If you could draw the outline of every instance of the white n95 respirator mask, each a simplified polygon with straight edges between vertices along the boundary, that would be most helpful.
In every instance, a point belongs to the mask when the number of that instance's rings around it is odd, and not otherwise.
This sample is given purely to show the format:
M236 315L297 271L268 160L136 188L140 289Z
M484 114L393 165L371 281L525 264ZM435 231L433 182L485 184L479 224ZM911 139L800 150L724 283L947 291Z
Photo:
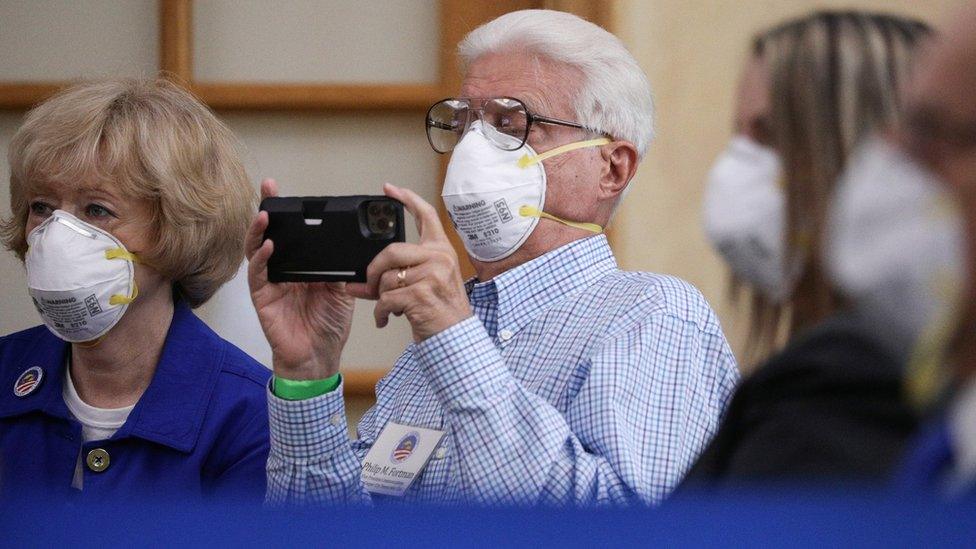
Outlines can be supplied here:
M484 262L498 261L511 255L525 242L542 217L584 230L600 234L603 229L599 225L562 220L543 211L546 192L546 174L541 161L573 150L607 144L611 141L606 138L571 143L538 155L527 143L516 150L506 151L491 143L484 132L492 132L495 140L502 143L510 142L512 148L518 147L520 140L502 133L479 120L472 123L471 127L454 149L447 169L442 195L448 214L467 251L474 259Z
M713 166L708 176L703 203L703 221L706 234L713 247L719 252L736 276L755 287L761 294L772 302L779 303L791 294L803 266L799 258L790 259L787 252L785 230L786 195L782 186L783 170L777 152L744 136L735 136Z
M896 345L895 351L904 355L908 362L909 390L917 403L931 401L947 382L942 354L953 333L967 280L963 216L953 194L937 177L898 148L877 137L867 143L853 156L837 190L830 213L824 261L834 283L853 303L856 308L873 320L886 340Z
M84 222L64 211L57 210L26 237L29 248L25 259L29 292L44 323L58 338L75 343L96 340L103 336L117 324L137 294L133 262L138 259L117 239L107 232Z

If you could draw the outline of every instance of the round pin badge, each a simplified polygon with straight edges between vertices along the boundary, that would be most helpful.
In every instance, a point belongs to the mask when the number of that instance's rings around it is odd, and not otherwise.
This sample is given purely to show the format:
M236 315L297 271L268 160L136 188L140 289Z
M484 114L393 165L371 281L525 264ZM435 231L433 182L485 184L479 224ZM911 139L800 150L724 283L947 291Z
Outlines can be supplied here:
M24 397L34 392L40 385L43 379L44 373L40 367L35 366L26 370L19 376L14 385L14 394L18 397Z
M419 443L420 436L419 432L411 432L404 436L398 443L391 454L391 461L395 464L403 462L411 456L414 452Z

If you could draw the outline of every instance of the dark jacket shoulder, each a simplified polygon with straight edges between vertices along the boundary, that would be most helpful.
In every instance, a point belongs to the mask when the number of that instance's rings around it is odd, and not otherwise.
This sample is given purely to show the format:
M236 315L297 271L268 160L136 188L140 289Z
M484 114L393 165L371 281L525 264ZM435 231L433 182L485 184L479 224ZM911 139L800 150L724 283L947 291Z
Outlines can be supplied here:
M2 336L0 336L0 359L10 357L25 350L27 346L48 333L48 329L44 325L40 325ZM7 362L0 360L0 368L4 367Z
M215 335L219 340L217 344L223 348L225 360L222 365L222 374L226 376L239 377L247 383L260 385L262 389L262 399L264 395L263 388L271 377L271 371L266 367L237 347L233 344Z
M685 485L715 485L754 481L807 482L824 478L834 478L868 482L885 478L900 455L907 440L915 430L917 419L903 397L903 365L880 341L871 336L872 331L858 316L842 315L829 320L798 337L781 352L766 362L738 388L717 434L688 475Z

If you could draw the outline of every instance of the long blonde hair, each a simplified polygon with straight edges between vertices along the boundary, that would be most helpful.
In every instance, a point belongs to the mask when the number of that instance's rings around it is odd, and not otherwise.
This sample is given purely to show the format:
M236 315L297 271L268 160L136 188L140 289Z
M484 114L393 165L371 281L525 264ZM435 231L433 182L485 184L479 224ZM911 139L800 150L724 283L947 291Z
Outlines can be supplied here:
M783 163L787 200L785 237L789 260L801 259L803 268L792 294L780 304L773 304L754 291L750 311L749 357L758 358L772 351L779 343L832 314L841 302L826 278L820 260L823 227L829 197L850 153L863 136L898 119L899 93L909 73L916 46L932 32L922 21L889 15L851 11L822 11L781 24L754 37L752 54L766 64L770 78L770 141ZM782 325L788 315L789 325Z

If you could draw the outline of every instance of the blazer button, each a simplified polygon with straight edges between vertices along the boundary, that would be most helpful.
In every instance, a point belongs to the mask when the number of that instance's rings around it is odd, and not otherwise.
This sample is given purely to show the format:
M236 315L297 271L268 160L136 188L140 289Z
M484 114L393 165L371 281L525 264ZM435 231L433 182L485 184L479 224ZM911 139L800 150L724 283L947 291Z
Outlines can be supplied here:
M89 469L94 472L99 473L104 471L110 466L110 457L108 452L100 447L92 450L87 454L86 463Z

